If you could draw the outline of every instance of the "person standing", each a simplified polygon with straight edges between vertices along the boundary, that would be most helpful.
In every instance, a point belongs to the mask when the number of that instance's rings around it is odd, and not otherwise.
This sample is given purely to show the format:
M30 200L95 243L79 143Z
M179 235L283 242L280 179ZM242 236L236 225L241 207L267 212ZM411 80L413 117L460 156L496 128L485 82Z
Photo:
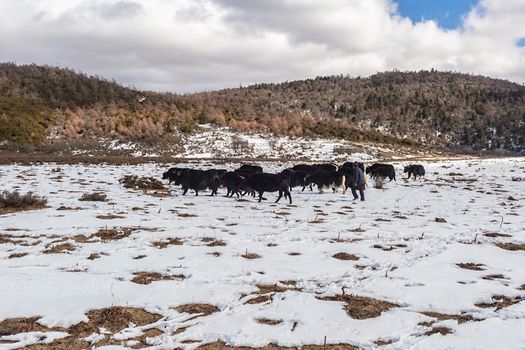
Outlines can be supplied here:
M365 201L364 191L366 186L365 176L363 170L359 167L357 162L354 162L352 166L353 170L353 177L351 185L351 190L355 200L359 199L357 192L358 189L359 193L359 194L361 201Z

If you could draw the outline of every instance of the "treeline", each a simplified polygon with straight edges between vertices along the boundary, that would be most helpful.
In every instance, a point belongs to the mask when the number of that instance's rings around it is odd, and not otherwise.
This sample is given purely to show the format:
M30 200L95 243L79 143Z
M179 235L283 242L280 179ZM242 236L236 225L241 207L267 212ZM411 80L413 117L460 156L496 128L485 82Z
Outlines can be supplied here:
M276 84L258 84L246 87L185 95L147 92L125 87L99 77L93 77L67 69L29 65L0 64L0 139L19 144L43 142L49 136L68 138L117 137L136 141L155 142L162 140L176 141L180 134L195 131L198 124L210 123L245 132L271 132L277 135L339 137L354 141L416 144L434 146L519 150L525 148L525 87L507 81L456 73L431 71L380 73L367 78L351 78L347 76L333 76Z

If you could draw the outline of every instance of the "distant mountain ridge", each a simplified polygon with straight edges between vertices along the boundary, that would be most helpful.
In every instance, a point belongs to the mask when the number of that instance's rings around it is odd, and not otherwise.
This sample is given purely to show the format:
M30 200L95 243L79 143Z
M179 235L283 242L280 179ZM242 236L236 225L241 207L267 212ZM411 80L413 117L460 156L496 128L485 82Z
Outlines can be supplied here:
M0 67L0 141L4 147L14 147L26 144L41 145L58 140L93 140L99 138L116 138L135 142L177 144L183 133L195 132L199 124L211 123L241 132L265 132L288 136L343 138L350 141L391 143L460 149L502 149L516 151L525 149L525 87L508 81L457 73L432 71L379 73L366 78L352 78L340 75L275 84L256 84L252 86L183 95L142 91L126 87L99 77L92 77L69 69L32 65L19 66L11 63L2 63Z

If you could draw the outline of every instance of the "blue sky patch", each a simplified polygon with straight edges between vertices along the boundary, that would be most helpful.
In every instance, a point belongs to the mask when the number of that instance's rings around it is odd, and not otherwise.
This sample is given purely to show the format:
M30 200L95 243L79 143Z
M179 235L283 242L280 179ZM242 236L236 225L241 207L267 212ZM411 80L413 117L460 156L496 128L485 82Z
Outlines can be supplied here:
M395 1L398 5L399 14L405 17L409 17L414 23L420 22L424 20L435 20L441 28L450 29L455 29L461 26L462 22L462 16L466 15L472 8L478 4L479 0L397 0Z
M525 47L525 37L523 37L519 39L516 42L516 43L518 47L523 47L521 48Z

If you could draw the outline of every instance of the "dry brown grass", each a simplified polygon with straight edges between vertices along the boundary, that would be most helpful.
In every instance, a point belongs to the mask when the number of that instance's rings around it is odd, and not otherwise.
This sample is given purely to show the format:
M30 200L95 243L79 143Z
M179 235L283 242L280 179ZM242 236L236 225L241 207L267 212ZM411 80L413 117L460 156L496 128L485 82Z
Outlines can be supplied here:
M245 302L245 304L258 304L267 302L272 301L272 296L270 295L261 295L254 298L252 298Z
M56 209L58 211L73 211L84 210L84 208L78 207L72 208L74 207L69 207L61 205L61 206Z
M23 348L26 350L79 350L90 349L91 345L88 343L78 338L70 336L64 338L58 339L50 343L42 343L30 345Z
M257 289L258 287L258 292L256 292L260 294L275 293L280 293L288 291L299 291L302 289L294 287L289 287L288 285L284 286L280 286L277 284L256 284Z
M92 255L91 253L87 259L92 260L98 259L100 258L100 254L96 253L92 253Z
M185 279L185 275L163 275L159 273L155 272L149 272L143 271L141 272L136 272L132 274L136 277L131 278L131 282L138 284L146 285L151 283L155 281L166 280L176 280L180 281Z
M256 348L248 347L233 347L229 346L222 342L216 342L203 345L196 348L198 350L297 350L297 347L286 347L280 346L273 344L269 344L265 346ZM358 350L358 348L352 345L348 344L328 344L324 345L303 345L300 350Z
M175 310L180 313L197 314L202 314L202 316L207 316L220 311L217 306L211 304L197 303L193 303L191 304L184 304L176 307Z
M20 258L28 255L28 253L13 253L8 256L9 259Z
M32 317L28 318L15 318L7 319L1 322L0 323L0 336L12 335L20 333L31 332L44 332L49 331L49 328L39 324L37 321L41 318L39 317Z
M461 314L457 315L449 314L437 313L439 312L426 311L428 312L422 312L422 314L429 317L434 318L440 321L447 320L455 320L460 324L467 322L474 321L475 319L471 315L465 314ZM435 322L430 322L432 323L436 322L434 321Z
M125 218L125 216L118 215L114 214L107 214L103 215L99 215L95 217L98 219L107 220L118 219Z
M89 237L96 237L103 241L104 242L108 242L122 239L127 237L131 235L131 233L135 230L132 228L114 228L110 229L105 228L101 229L96 233Z
M152 177L140 177L136 175L126 175L118 181L122 183L125 188L139 189L144 190L161 190L165 189L161 181Z
M177 214L179 217L188 218L198 217L198 215L190 213L185 213L177 212Z
M166 240L158 241L154 241L153 240L152 245L159 249L163 249L166 248L171 245L183 245L184 241L181 239L177 237L171 237Z
M87 314L88 320L87 322L81 322L68 328L68 332L76 337L85 337L93 333L98 332L99 328L104 328L113 333L118 332L127 327L128 327L131 322L137 326L142 326L157 322L163 317L157 314L151 313L139 308L114 306L109 308L89 311Z
M204 237L200 240L205 243L206 243L206 246L213 247L220 246L224 246L228 245L222 240L209 237Z
M378 339L374 341L374 344L379 347L392 344L393 342L393 340L391 339Z
M457 263L456 265L461 268L464 269L476 271L483 271L485 270L484 266L485 266L484 264L476 263Z
M359 260L359 257L353 254L351 254L344 252L339 252L332 256L335 258L341 260L348 260L355 261Z
M488 302L476 303L475 306L482 308L496 308L495 310L497 311L501 309L518 303L524 300L525 300L525 298L520 296L510 297L502 295L496 295L492 296L492 302Z
M162 316L148 312L142 309L137 308L116 306L110 308L90 311L87 313L88 321L75 324L67 329L61 328L47 328L37 323L39 317L9 319L0 322L0 336L17 334L25 332L48 332L52 331L61 332L68 332L70 336L56 340L48 344L40 343L26 346L24 349L38 350L60 350L89 349L93 347L82 339L94 333L98 333L100 328L104 328L113 333L117 333L132 324L139 326L145 326L156 322L160 320ZM153 331L149 330L145 330L143 335L135 339L141 341L146 345L144 341L147 336L155 336L163 333L153 328ZM97 346L112 345L122 345L119 341L110 340L107 335L105 340L97 342Z
M490 274L482 277L482 279L487 280L503 279L507 279L508 278L501 274Z
M284 321L279 319L279 320L264 318L257 318L256 321L258 323L268 325L277 325L283 322Z
M257 259L261 258L261 256L255 253L250 253L246 252L246 253L241 255L241 257L242 257L246 259L253 260L253 259Z
M282 286L277 284L256 284L258 291L253 294L259 295L254 298L249 299L245 304L257 304L272 301L272 296L277 293L282 293L288 291L301 291L301 288L295 287L296 282L294 281L281 281ZM288 282L284 284L283 282Z
M344 307L349 316L355 319L365 319L374 318L380 316L382 312L398 307L398 305L387 301L375 299L374 298L354 295L343 295L339 294L339 295L324 297L318 297L318 299L328 301L337 301L346 303Z
M430 330L423 334L423 335L428 336L438 333L442 335L446 335L452 333L453 333L451 329L447 327L441 326L437 326L439 327L434 327Z
M440 223L447 223L446 219L438 217L437 216L434 220L435 222Z
M107 196L105 193L101 192L93 192L91 193L83 193L83 194L79 200L80 201L97 201L104 202L107 200Z
M70 243L69 242L65 243L56 245L53 246L49 245L45 248L48 248L43 252L46 254L54 254L70 252L75 250L77 248Z
M491 232L487 232L483 234L484 236L493 238L502 237L512 237L512 235L504 233Z
M525 251L525 243L515 244L517 243L497 243L496 245L500 248L511 251Z

